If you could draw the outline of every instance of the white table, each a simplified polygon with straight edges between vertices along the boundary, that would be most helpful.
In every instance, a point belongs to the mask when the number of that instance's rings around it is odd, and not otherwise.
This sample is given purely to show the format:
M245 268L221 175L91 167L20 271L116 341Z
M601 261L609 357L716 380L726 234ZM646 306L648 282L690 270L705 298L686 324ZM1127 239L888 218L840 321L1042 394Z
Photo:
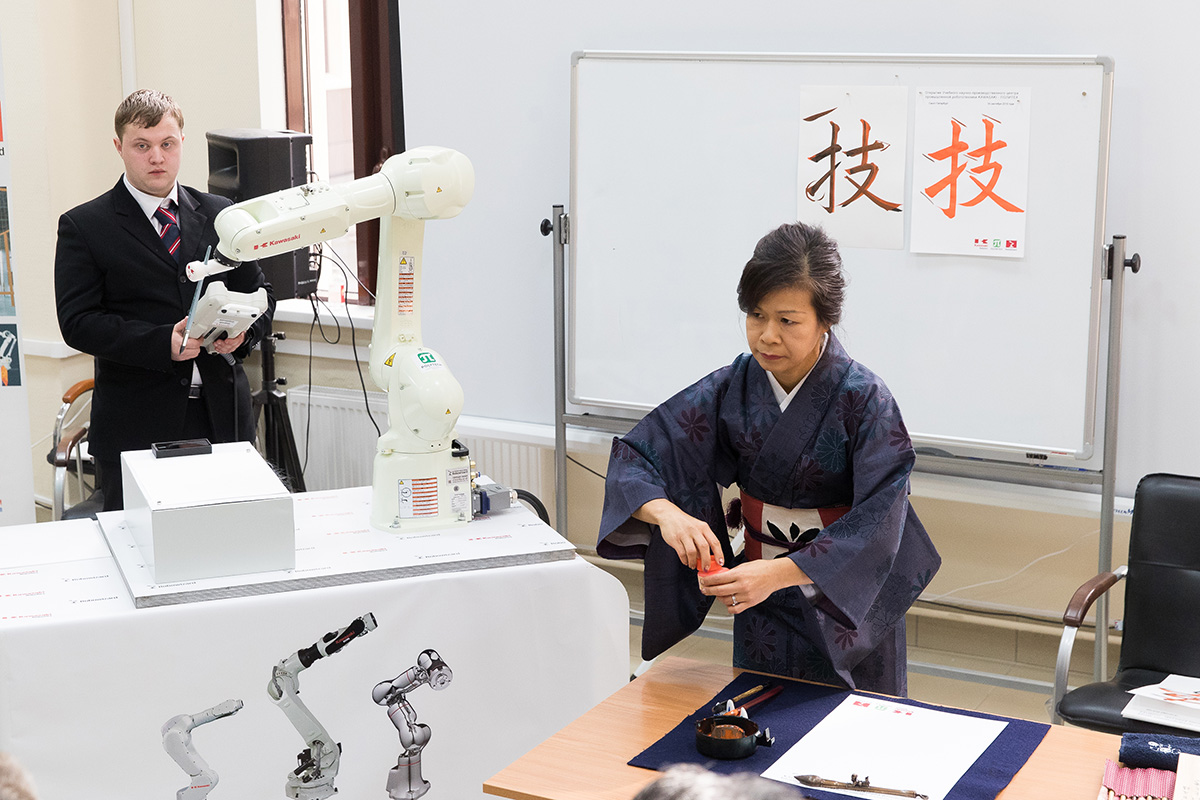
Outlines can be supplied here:
M89 520L0 528L0 749L13 753L34 776L42 800L165 800L186 784L187 776L162 750L159 727L175 714L193 714L228 699L242 699L246 706L235 715L193 730L197 751L221 777L210 798L282 798L285 778L305 742L265 693L273 664L369 611L375 614L379 628L299 674L301 698L344 749L337 784L341 798L386 798L385 783L401 749L385 709L372 703L371 688L411 667L422 649L436 649L455 673L452 683L440 692L423 686L407 695L420 721L432 728L432 738L422 754L424 776L432 785L428 798L481 798L483 781L628 682L628 599L619 582L581 559L443 573L138 609L97 525Z

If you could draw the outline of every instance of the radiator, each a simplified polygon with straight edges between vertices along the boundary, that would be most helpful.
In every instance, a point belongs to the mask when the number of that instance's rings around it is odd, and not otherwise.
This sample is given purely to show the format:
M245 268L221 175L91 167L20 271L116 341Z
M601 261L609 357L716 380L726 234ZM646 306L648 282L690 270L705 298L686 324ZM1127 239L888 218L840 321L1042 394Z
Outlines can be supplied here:
M370 485L377 435L368 413L362 390L307 385L290 388L287 394L288 410L304 472L306 488L311 491ZM553 426L474 417L461 417L458 426L459 439L469 450L477 471L504 485L533 492L549 509L554 506ZM382 430L386 430L388 417L386 393L374 391L367 393L371 415Z

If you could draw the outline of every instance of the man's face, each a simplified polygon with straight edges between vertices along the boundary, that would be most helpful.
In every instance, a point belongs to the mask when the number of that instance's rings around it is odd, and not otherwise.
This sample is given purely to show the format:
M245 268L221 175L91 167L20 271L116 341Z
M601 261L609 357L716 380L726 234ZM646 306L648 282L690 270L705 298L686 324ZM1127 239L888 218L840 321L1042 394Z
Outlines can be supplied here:
M175 183L181 162L182 132L176 120L171 115L164 115L157 126L149 128L134 125L126 126L121 139L114 138L114 144L124 163L126 175L133 186L151 196L162 197L169 195Z

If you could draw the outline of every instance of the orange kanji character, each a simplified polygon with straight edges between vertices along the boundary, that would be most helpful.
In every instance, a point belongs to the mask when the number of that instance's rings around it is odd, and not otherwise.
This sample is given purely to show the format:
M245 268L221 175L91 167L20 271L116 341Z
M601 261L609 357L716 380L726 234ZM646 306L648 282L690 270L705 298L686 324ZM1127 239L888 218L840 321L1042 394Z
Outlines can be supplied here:
M935 161L950 160L950 170L947 176L924 189L924 194L932 200L945 189L949 188L949 206L940 210L949 218L955 218L957 206L957 181L962 172L966 167L966 163L959 165L959 155L968 150L968 145L960 139L962 124L952 118L952 139L951 144L940 150L925 155Z
M1007 146L1007 142L1000 140L993 141L994 120L985 116L983 120L985 131L985 144L981 147L968 153L968 156L975 158L982 156L984 160L969 172L977 174L990 170L991 175L986 186L972 174L968 176L981 190L977 197L963 203L964 206L971 207L981 202L985 197L989 197L1005 210L1010 212L1023 213L1023 209L1018 207L994 193L994 188L999 179L1002 166L999 162L992 162L991 157L994 152Z

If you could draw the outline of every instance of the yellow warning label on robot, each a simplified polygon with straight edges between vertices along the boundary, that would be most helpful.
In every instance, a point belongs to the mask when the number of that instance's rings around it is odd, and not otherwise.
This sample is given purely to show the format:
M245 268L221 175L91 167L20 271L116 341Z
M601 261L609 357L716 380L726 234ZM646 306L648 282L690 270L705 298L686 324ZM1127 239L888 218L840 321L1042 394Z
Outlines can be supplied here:
M436 193L440 193L443 191L441 187L440 186L436 189Z
M396 354L392 354L385 360L384 364L389 367L393 366L394 356Z

